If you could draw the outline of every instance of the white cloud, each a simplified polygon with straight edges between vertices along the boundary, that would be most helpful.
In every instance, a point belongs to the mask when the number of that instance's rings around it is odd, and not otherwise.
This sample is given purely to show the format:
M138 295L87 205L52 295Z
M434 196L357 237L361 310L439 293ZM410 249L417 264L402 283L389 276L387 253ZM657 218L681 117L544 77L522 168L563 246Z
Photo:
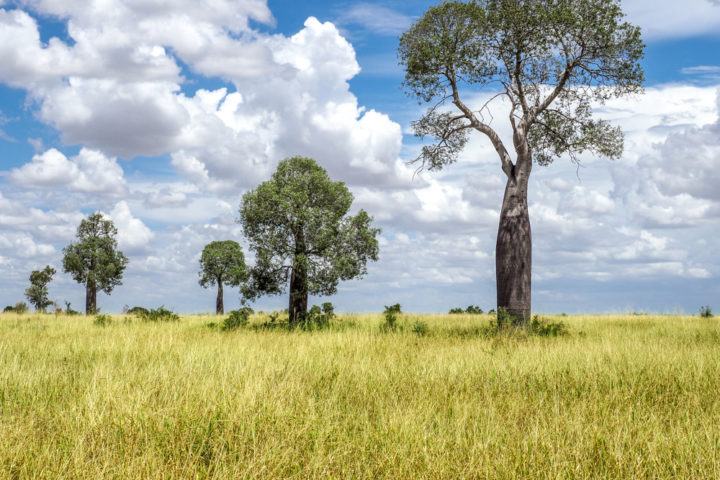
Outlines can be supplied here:
M648 146L646 141L643 148L636 148L637 160L632 170L624 169L619 165L614 165L612 170L615 183L615 195L623 199L626 207L641 222L648 226L696 226L718 216L714 208L720 201L717 186L720 180L720 92L714 88L694 88L696 101L686 104L686 113L691 114L700 99L704 102L694 123L682 123L676 128L657 128L667 125L668 116L664 115L661 108L669 102L661 102L657 120L660 125L651 125L648 130L658 132L659 137ZM674 91L670 88L665 91L668 98L672 98ZM708 99L707 95L713 95L713 99ZM641 130L635 135L641 135Z
M160 207L179 208L186 207L189 201L187 194L185 192L172 190L165 187L148 195L146 199L146 203L149 207L156 208Z
M720 4L715 0L687 0L683 2L679 2L672 0L656 0L651 2L644 0L625 0L622 5L630 22L640 26L642 30L643 37L650 40L697 36L707 34L716 34L720 26Z
M30 235L26 233L11 233L7 234L0 234L0 248L6 249L16 257L23 259L43 260L53 255L56 251L53 245L45 243L38 242Z
M122 168L117 164L116 159L106 157L100 152L83 148L78 155L69 159L63 153L53 148L41 154L35 155L31 162L10 171L9 177L13 182L26 187L40 188L57 187L65 187L72 191L99 194L105 196L117 196L126 192L126 185Z
M338 17L337 22L342 25L357 25L366 29L376 34L388 36L397 36L404 32L410 25L413 19L408 16L381 5L362 2L353 5L348 8Z
M701 74L699 75L712 74L720 74L720 66L716 66L698 65L700 66L686 67L681 69L681 73L688 75L694 75Z
M117 238L119 248L128 254L138 254L149 251L150 247L150 243L154 237L154 233L139 219L134 217L126 201L119 201L107 216L113 221L118 231Z
M71 2L35 1L27 3L33 10L66 18L73 46L53 37L46 45L41 43L37 22L23 10L2 11L0 22L7 42L0 42L0 58L7 67L0 74L1 81L27 89L39 107L38 118L58 129L65 144L81 144L114 155L125 157L171 154L174 165L182 175L211 191L220 192L253 185L266 178L280 159L298 154L314 157L334 176L355 183L401 185L412 175L398 158L402 141L401 127L382 113L360 107L347 82L360 71L353 47L340 35L335 25L309 17L300 31L291 37L261 35L248 29L247 18L271 23L272 18L263 2L249 2L230 12L232 2L218 1L193 17L187 14L199 10L186 2L137 4L128 0L94 1L81 8ZM199 90L192 95L181 92L182 80L177 58L201 75L218 76L234 83L236 89Z
M36 187L44 187L62 185L66 185L72 182L78 173L78 169L77 165L69 161L65 155L55 149L51 149L40 155L35 155L30 163L26 164L18 169L13 169L10 174L11 180L23 186Z
M57 128L64 142L85 146L75 157L37 143L37 156L7 175L12 182L0 195L0 256L5 266L25 279L31 258L20 258L18 248L55 264L89 205L107 211L118 228L121 248L132 257L124 287L134 301L163 303L177 292L160 288L156 294L147 293L149 283L170 285L177 278L187 295L178 301L191 311L205 292L196 285L197 256L207 242L231 237L242 242L240 228L234 221L242 192L267 178L281 158L297 154L314 157L336 179L346 181L357 199L353 208L365 208L383 230L380 263L371 265L367 281L341 284L341 297L356 309L381 309L382 302L427 305L449 302L493 304L493 251L504 182L497 155L484 137L475 134L456 165L417 177L401 162L402 126L383 113L361 107L348 84L361 70L353 47L333 25L310 17L294 36L268 35L251 30L247 21L274 22L265 1L168 2L164 0L26 0L29 10L0 10L0 81L29 92L29 103L41 121ZM529 190L534 243L536 302L560 295L551 282L646 280L657 274L682 280L712 278L720 274L716 220L720 215L717 89L663 84L634 99L613 100L596 111L626 131L626 154L616 163L584 156L580 170L561 158L548 168L535 167ZM628 3L629 20L642 24L651 39L712 31L716 21L706 10L684 6L675 18L657 20L638 3ZM176 171L188 180L152 181L125 178L116 157L169 154ZM364 3L348 11L344 21L384 35L408 20L380 6ZM67 21L68 42L56 38L42 42L33 15L40 13ZM512 143L504 105L495 104L493 125L510 147ZM216 75L225 81L224 87L195 90L186 76ZM687 67L686 75L712 75L716 66ZM488 96L475 94L469 103L478 110ZM663 3L666 12L682 7ZM370 296L377 304L361 305Z

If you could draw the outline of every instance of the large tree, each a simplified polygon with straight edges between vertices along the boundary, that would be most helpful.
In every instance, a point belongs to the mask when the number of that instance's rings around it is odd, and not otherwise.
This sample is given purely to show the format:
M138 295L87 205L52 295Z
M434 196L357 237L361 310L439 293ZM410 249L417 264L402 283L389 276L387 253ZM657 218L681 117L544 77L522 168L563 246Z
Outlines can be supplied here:
M201 254L200 263L201 269L199 273L200 278L199 282L202 287L206 288L217 284L218 290L216 301L216 315L224 314L223 291L223 285L236 286L247 280L248 274L242 247L236 242L231 240L214 241L206 245Z
M109 295L114 287L122 284L123 273L129 261L122 252L117 249L117 230L112 221L104 218L101 213L95 213L81 221L76 234L78 241L69 245L64 248L63 268L65 273L70 273L75 281L86 286L86 314L92 314L96 312L97 306L96 296L99 289Z
M343 182L333 182L322 167L310 158L294 157L282 161L271 178L243 196L240 212L240 221L257 259L243 293L248 298L254 298L262 294L283 294L289 285L289 321L293 323L303 320L307 312L308 295L330 295L336 293L338 282L365 275L367 261L378 259L378 243L376 238L381 229L371 227L372 218L362 209L354 216L347 215L354 198Z
M52 303L48 298L48 285L56 271L55 269L48 265L42 270L33 270L29 278L31 284L32 285L25 290L25 295L28 301L37 309L35 310L44 312Z
M479 0L467 2L446 2L431 8L400 37L399 60L405 71L404 85L409 94L431 104L427 112L413 124L415 135L434 137L434 143L423 147L418 159L422 167L438 170L456 161L473 130L487 137L498 154L506 185L500 216L496 247L497 307L505 309L519 325L529 322L531 306L531 235L527 199L528 182L533 164L547 165L555 158L566 156L576 162L584 151L615 159L623 152L623 137L620 129L592 116L592 103L600 104L611 98L642 91L643 71L639 64L644 48L639 28L624 21L618 0ZM493 127L489 104L496 98L505 98L509 107L506 118L512 128L513 158L505 142ZM481 89L489 99L484 104L472 103Z

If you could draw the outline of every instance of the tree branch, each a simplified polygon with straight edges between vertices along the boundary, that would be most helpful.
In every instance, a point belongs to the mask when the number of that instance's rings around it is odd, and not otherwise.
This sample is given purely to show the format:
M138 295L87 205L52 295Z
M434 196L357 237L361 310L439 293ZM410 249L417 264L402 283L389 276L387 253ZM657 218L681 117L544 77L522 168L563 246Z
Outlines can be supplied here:
M471 110L461 101L456 83L453 78L449 78L452 88L453 102L469 121L471 126L485 135L489 138L500 158L503 172L510 178L513 174L513 170L514 166L506 148L497 133L488 125L478 120Z

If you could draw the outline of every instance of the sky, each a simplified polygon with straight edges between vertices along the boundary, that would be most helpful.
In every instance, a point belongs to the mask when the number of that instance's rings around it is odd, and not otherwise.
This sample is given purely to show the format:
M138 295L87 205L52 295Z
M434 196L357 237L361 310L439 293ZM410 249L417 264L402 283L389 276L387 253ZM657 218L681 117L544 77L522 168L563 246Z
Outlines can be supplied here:
M98 305L103 312L119 312L126 306L166 307L182 313L214 312L215 290L198 285L199 256L210 241L233 239L243 245L249 264L253 260L236 219L242 194L268 179L281 159L297 155L313 157L335 180L345 182L355 198L352 210L365 209L381 229L379 261L369 263L366 277L341 283L335 296L311 299L311 304L332 301L339 312L375 312L399 302L407 312L445 312L456 306L478 305L487 310L495 306L494 249L504 181L498 157L485 137L473 134L458 162L438 172L413 173L420 145L409 126L426 108L404 93L397 57L398 37L435 1L387 1L187 0L0 0L0 307L22 301L31 271L51 264L58 271L49 287L50 299L83 310L85 289L62 271L62 248L73 241L81 219L99 210L117 225L119 247L130 260L122 282L110 295L98 293ZM529 185L529 205L533 237L532 309L544 313L696 313L700 306L720 303L720 0L626 0L622 5L629 21L641 27L645 44L645 93L595 106L595 114L623 128L625 153L616 161L584 155L580 167L563 157L546 167L535 166ZM510 136L502 103L495 103L493 125L505 140ZM287 296L273 296L254 303L257 310L286 309ZM466 90L467 102L479 108L492 92ZM240 305L239 291L225 288L226 311Z

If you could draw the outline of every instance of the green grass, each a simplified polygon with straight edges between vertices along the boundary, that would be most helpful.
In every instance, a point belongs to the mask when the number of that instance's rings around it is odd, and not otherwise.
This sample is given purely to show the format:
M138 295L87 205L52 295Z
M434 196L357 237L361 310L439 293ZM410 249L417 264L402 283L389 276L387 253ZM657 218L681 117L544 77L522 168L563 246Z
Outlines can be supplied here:
M331 330L309 332L251 328L263 319L253 316L250 327L228 332L206 326L215 316L183 316L180 322L146 323L116 315L108 326L93 325L93 317L0 314L0 478L90 479L105 478L453 478L720 478L720 320L664 316L576 316L547 318L568 324L569 335L554 337L489 333L490 316L454 315L401 315L398 332L380 333L381 315L343 315ZM412 331L418 321L426 325L423 336Z

